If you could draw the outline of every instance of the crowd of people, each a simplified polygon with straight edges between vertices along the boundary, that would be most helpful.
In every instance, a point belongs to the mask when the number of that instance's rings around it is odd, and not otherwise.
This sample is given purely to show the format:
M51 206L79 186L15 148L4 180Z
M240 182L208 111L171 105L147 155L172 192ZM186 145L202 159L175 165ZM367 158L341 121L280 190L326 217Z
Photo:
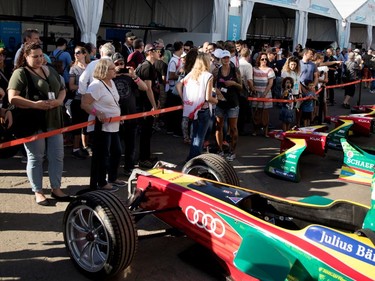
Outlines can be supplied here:
M0 48L0 95L3 101L1 116L9 128L18 127L31 129L31 134L37 134L96 119L95 125L72 131L72 156L78 159L84 159L91 156L95 166L94 188L112 191L125 186L125 182L119 179L119 170L122 154L124 158L123 175L129 176L136 165L142 168L152 168L158 159L152 156L152 135L155 130L163 130L168 134L181 138L190 148L185 162L200 154L208 147L215 147L218 154L230 161L236 160L236 148L240 135L267 136L270 126L270 110L278 110L283 131L295 126L308 126L317 121L319 107L324 116L328 114L328 106L335 106L337 99L333 88L323 87L375 76L375 52L371 50L366 51L328 48L321 53L298 45L293 53L276 42L272 45L265 41L257 51L244 40L232 41L204 42L197 48L191 40L165 45L162 39L147 44L130 32L126 33L123 45L115 45L109 42L98 46L98 55L94 44L81 42L75 45L73 55L67 52L67 41L62 38L56 40L56 49L49 54L43 53L38 30L28 29L23 34L23 43L14 58L14 69L7 68L4 62L7 50ZM25 143L24 147L27 158L27 174L37 203L44 206L51 205L42 190L43 161L48 158L48 169L53 199L67 201L71 198L61 190L64 150L64 135L58 134L47 138ZM112 117L150 111L182 104L183 110L118 122L108 122ZM342 106L350 109L350 102L355 93L356 85L345 85L345 95L342 99ZM375 82L364 83L371 93L375 93ZM251 97L262 98L262 101L252 101ZM296 100L303 97L307 98L303 101ZM316 93L320 89L320 99ZM139 150L136 144L139 137Z

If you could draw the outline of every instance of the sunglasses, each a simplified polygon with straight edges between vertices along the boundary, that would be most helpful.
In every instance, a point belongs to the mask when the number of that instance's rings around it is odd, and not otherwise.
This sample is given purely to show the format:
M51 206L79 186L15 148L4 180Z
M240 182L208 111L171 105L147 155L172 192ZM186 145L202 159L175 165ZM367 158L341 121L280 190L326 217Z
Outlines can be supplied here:
M34 59L40 58L43 58L44 57L43 53L42 55L35 55L29 56Z
M268 61L268 59L266 58L261 58L260 61Z
M121 61L122 62L116 62L115 64L116 66L120 66L125 65L125 63Z
M74 53L76 54L75 55L83 54L87 53L83 51L78 51Z

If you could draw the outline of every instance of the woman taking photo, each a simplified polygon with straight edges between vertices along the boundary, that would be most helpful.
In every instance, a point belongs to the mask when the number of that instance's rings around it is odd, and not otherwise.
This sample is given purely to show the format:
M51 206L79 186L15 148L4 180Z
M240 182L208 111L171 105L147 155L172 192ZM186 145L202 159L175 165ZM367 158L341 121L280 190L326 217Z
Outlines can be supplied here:
M34 109L34 114L28 118L21 119L22 124L16 124L16 119L14 119L14 125L28 127L29 119L36 125L34 134L58 129L63 127L63 115L62 106L65 96L65 86L61 81L60 77L54 69L43 64L44 58L43 52L41 46L36 43L25 43L16 63L16 68L11 77L8 88L9 102L17 107L21 109ZM27 174L38 205L47 206L51 204L45 196L42 189L43 185L43 167L44 157L46 154L48 161L48 173L52 190L51 196L57 200L64 201L71 199L60 190L63 167L64 148L62 134L58 134L44 139L40 139L30 142L24 144L28 158L27 165Z
M212 96L213 79L212 75L209 71L210 65L210 58L208 54L202 53L198 54L191 72L177 83L176 88L183 101L184 116L188 116L193 121L192 125L193 131L189 154L186 160L188 161L202 153L204 139L210 122L210 118L212 111L210 108L210 104L217 104L217 98Z
M82 108L89 114L89 121L96 118L102 123L101 130L95 132L93 155L95 159L96 170L96 174L90 176L95 176L97 188L106 190L115 191L119 187L124 187L126 183L117 179L121 155L121 148L119 134L119 122L107 122L110 117L120 116L119 95L114 82L112 79L116 77L116 72L114 63L108 59L101 59L95 67L93 75L95 79L89 86L86 92L82 97ZM89 126L87 132L94 131L94 126ZM106 178L108 173L108 183Z
M271 68L267 66L268 60L267 53L263 52L259 54L259 55L256 61L256 65L253 69L253 82L256 93L256 98L272 98L272 94L271 90L275 76L274 72ZM257 129L264 129L264 136L268 138L269 114L269 109L273 107L273 102L263 102L253 101L252 106L253 110L254 122L254 131L252 135L255 136L257 135Z

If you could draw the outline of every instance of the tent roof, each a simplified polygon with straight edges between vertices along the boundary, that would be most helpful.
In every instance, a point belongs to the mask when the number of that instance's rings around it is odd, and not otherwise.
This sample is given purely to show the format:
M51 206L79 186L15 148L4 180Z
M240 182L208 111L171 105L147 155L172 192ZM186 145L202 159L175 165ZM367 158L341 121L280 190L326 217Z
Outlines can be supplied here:
M366 2L374 2L371 0L372 1L364 0L358 0L352 1L354 0L331 0L331 1L334 5L340 14L343 18L346 18L356 11L359 8Z

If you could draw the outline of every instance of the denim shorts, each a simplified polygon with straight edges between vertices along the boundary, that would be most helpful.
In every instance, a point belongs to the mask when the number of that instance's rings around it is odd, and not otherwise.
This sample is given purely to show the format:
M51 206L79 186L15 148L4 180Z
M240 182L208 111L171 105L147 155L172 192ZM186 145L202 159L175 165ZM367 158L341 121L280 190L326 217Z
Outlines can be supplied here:
M239 112L239 106L237 106L233 108L225 109L223 109L217 106L216 109L216 116L220 118L222 118L226 116L229 118L238 118Z

